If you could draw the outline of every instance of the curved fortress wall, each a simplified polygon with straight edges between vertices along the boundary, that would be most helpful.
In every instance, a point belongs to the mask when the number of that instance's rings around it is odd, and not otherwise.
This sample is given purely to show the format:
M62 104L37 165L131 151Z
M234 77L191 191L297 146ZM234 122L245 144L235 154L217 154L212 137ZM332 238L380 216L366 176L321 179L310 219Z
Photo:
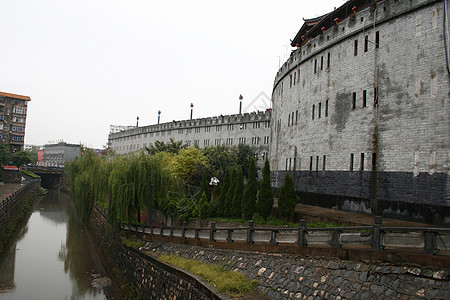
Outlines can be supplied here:
M270 151L273 187L280 188L287 170L291 173L303 202L328 206L339 206L340 209L399 215L409 218L438 223L450 221L444 217L450 215L449 170L450 154L449 150L450 132L449 112L450 84L445 44L449 45L448 36L449 24L445 17L445 1L417 0L413 1L350 1L326 16L306 21L293 43L299 45L276 75L272 97L273 104Z

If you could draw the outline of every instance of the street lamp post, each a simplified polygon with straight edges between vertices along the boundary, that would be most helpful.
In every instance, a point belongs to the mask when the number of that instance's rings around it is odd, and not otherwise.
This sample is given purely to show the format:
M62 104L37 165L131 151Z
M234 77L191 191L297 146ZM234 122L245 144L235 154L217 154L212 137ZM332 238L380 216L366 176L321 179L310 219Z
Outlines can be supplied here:
M217 177L212 177L210 182L209 184L211 187L211 202L213 199L213 195L214 187L217 186L218 182L219 184L219 179L215 178Z
M160 124L160 118L161 112L162 111L158 110L158 123L156 124Z

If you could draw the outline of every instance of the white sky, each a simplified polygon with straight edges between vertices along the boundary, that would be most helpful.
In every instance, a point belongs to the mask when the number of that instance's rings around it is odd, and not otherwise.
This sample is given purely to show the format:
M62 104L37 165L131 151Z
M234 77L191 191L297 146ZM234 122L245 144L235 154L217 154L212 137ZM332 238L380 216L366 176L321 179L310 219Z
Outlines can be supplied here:
M58 140L100 148L107 143L109 125L135 125L138 115L140 127L156 123L158 110L162 111L161 122L188 119L190 115L190 103L194 103L194 118L239 113L239 95L243 94L245 113L253 110L250 104L262 92L270 97L279 62L283 63L291 49L289 44L303 23L302 19L323 15L346 2L342 0L297 0L265 1L248 0L208 1L98 0L0 0L0 91L30 96L27 120L25 143L41 145Z

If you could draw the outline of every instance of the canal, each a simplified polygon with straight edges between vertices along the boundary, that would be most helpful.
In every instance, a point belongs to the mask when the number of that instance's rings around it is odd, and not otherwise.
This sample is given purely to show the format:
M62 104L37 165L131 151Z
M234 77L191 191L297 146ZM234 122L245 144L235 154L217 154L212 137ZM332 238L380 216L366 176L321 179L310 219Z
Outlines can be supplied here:
M36 204L28 221L24 226L9 250L0 257L0 299L117 299L113 287L98 256L75 211L74 205L68 194L54 190L49 190L49 193Z

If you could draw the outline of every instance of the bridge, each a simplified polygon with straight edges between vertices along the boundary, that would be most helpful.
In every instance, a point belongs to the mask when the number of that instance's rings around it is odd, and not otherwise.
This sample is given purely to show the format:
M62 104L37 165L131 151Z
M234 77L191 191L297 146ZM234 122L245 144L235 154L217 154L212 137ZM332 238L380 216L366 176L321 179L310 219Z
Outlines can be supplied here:
M64 167L36 166L38 165L30 165L25 168L25 170L32 172L37 175L41 177L41 186L45 188L48 188L55 187L61 184L62 180L62 178L64 175Z

